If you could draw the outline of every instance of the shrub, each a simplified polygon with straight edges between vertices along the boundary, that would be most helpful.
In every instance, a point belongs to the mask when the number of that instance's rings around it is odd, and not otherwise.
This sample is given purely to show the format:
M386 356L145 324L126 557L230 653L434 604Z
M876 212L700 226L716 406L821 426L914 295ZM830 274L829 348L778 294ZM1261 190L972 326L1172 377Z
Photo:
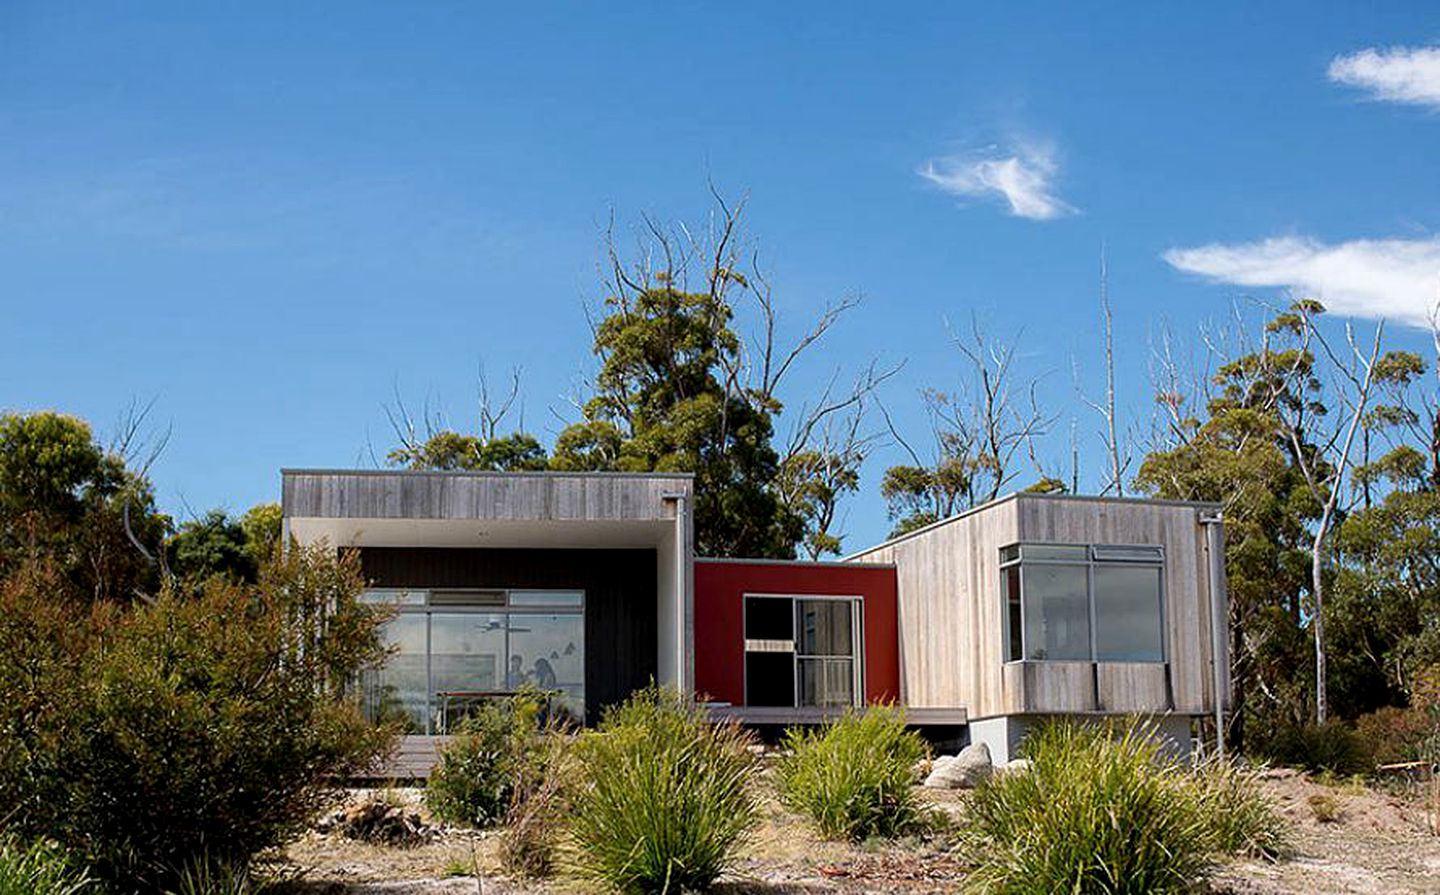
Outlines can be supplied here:
M1032 764L1028 772L993 776L973 792L962 833L977 865L970 881L975 889L1005 895L1039 895L1060 892L1153 893L1186 893L1210 864L1212 833L1184 772L1161 754L1159 744L1144 727L1133 725L1113 735L1102 728L1059 722L1039 728L1025 741L1024 752Z
M1372 772L1375 766L1373 746L1352 728L1339 721L1329 721L1323 724L1296 724L1282 729L1260 744L1260 753L1275 763L1301 768L1314 772L1329 772L1338 776L1348 776Z
M780 794L784 804L811 817L825 837L861 840L876 836L891 838L922 827L925 818L914 792L915 766L929 751L920 735L905 728L902 712L893 709L873 708L863 713L851 713L819 730L790 729L781 744L789 752L777 765Z
M546 878L554 872L560 840L560 831L572 794L564 740L553 736L543 759L530 766L530 773L517 779L510 807L506 815L506 824L499 841L499 856L502 866L513 875L531 878Z
M1328 793L1315 793L1308 798L1307 803L1315 819L1321 823L1331 823L1337 821L1342 813L1341 804L1335 796Z
M538 720L542 703L537 695L522 693L513 697L486 702L461 721L453 738L443 751L427 782L425 793L426 804L436 817L449 823L477 828L489 827L502 820L512 801L516 779L533 773L532 766L540 760L543 737Z
M750 789L757 763L748 750L754 739L734 723L709 724L701 709L677 692L650 688L607 710L598 729L582 734L574 748L579 778L568 816L569 836L575 848L579 872L622 892L674 892L708 887L734 861L737 849L758 820L758 805Z
M9 821L24 834L53 838L107 881L148 891L164 890L175 874L156 868L179 868L206 855L241 868L259 851L283 842L305 827L329 798L333 777L366 769L388 745L389 734L366 723L346 694L355 672L383 659L375 611L357 602L363 585L357 562L321 548L295 549L266 568L255 586L213 579L197 589L172 582L152 601L124 609L79 609L73 594L43 586L45 576L14 577L0 591L0 687L0 793L0 804L16 805Z
M0 838L0 895L77 895L94 891L95 887L86 872L72 866L66 855L52 843L41 842L26 844L9 836Z
M1356 732L1362 740L1370 745L1376 764L1386 764L1420 760L1427 740L1435 733L1436 727L1429 713L1409 708L1387 706L1355 719Z
M249 863L239 864L201 854L185 864L174 875L176 880L165 895L275 895L296 890L299 874L292 870L270 868L265 872L259 872Z
M1289 850L1288 825L1260 788L1256 772L1240 769L1229 763L1211 761L1196 769L1193 775L1194 792L1205 822L1209 828L1214 849L1223 854L1275 860Z

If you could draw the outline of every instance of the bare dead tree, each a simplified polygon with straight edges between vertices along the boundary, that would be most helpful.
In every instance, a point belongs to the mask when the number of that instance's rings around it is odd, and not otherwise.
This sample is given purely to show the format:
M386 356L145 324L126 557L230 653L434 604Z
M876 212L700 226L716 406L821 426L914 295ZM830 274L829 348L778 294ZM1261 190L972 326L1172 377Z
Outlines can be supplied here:
M518 365L511 368L508 378L508 386L502 391L492 390L483 362L477 366L476 388L475 459L479 459L479 451L505 435L514 414L516 427L524 429L523 406L519 404L522 388L523 370ZM401 393L397 384L394 388L392 402L381 405L398 446L387 455L387 462L395 463L399 457L418 457L423 455L427 442L452 429L429 395L425 397L418 413L412 411Z
M1352 453L1374 389L1383 340L1384 320L1376 324L1369 349L1364 349L1357 341L1353 323L1346 321L1344 353L1339 352L1315 322L1319 308L1314 302L1296 303L1300 342L1290 354L1273 352L1269 345L1271 329L1267 328L1262 338L1262 360L1279 359L1278 369L1261 379L1271 389L1271 403L1295 465L1321 511L1312 533L1310 550L1312 605L1311 627L1314 640L1316 684L1316 721L1323 724L1328 718L1327 655L1324 639L1325 553L1347 479L1353 470ZM1343 412L1334 416L1335 422L1326 428L1322 417L1313 412L1305 398L1316 349L1327 358L1335 395L1339 398Z
M167 424L163 430L150 423L150 417L159 398L155 396L142 404L139 399L133 397L119 415L107 448L110 453L120 458L128 468L141 477L147 477L150 470L167 447L173 431L173 426Z
M1178 357L1174 337L1168 325L1162 324L1158 336L1151 339L1149 373L1154 402L1149 434L1145 447L1146 454L1172 450L1190 444L1196 436L1200 422L1196 415L1208 400L1209 370L1197 370L1193 363Z
M1100 434L1108 461L1107 479L1101 489L1101 495L1113 492L1117 497L1124 498L1124 478L1132 461L1127 438L1123 444L1119 431L1115 389L1115 367L1113 337L1113 315L1109 296L1107 259L1102 245L1099 284L1100 306L1103 326L1105 376L1105 393L1103 401L1093 401L1080 391L1081 400L1101 417L1103 426Z
M930 444L925 457L899 432L890 414L881 406L890 435L913 461L912 473L899 466L890 472L922 477L894 494L905 494L906 510L938 519L997 498L1021 473L1024 459L1036 463L1035 440L1046 432L1055 419L1041 411L1037 391L1039 377L1017 382L1014 369L1015 347L988 336L972 313L968 330L962 336L951 331L951 342L965 363L958 390L927 389L921 393L928 423ZM925 507L915 505L917 489L924 491Z

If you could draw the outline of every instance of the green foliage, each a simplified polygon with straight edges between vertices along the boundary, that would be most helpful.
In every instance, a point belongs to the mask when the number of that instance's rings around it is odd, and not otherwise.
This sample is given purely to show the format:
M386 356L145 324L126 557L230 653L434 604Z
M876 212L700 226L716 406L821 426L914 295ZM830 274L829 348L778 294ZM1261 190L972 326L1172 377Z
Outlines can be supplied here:
M1337 535L1338 563L1328 614L1327 636L1332 646L1337 711L1351 717L1391 704L1401 704L1411 697L1426 669L1440 664L1440 627L1434 623L1440 616L1440 493L1426 490L1394 490L1380 502L1350 513Z
M1375 768L1373 747L1351 726L1341 721L1330 720L1324 724L1305 723L1286 725L1255 743L1257 752L1277 764L1305 769L1315 773L1326 772L1341 776L1369 773Z
M539 723L541 703L536 695L522 693L510 698L487 701L462 721L427 781L424 800L435 816L449 823L477 828L489 827L501 821L512 803L517 781L535 775L534 767L543 760L544 736Z
M1332 793L1314 793L1307 800L1307 804L1311 811L1313 817L1320 823L1332 823L1338 820L1343 812L1340 802Z
M971 492L972 478L963 459L943 456L931 467L904 465L891 467L884 472L881 485L881 496L886 500L889 516L896 523L889 535L896 537L918 529L952 515L967 506L966 496Z
M283 872L270 875L260 874L252 864L219 859L206 854L188 861L173 873L174 881L164 895L273 895L290 890L296 874Z
M242 516L239 523L244 537L245 550L250 556L257 568L274 557L281 545L283 522L283 511L280 503L271 503L256 504Z
M1290 848L1288 823L1261 790L1257 771L1242 769L1227 762L1209 761L1193 771L1193 792L1209 828L1214 848L1221 854L1273 860L1285 855Z
M170 571L178 577L197 583L216 574L238 581L254 583L263 564L276 557L280 544L283 513L278 503L258 504L237 519L233 519L222 510L213 510L198 519L182 524L167 546Z
M695 522L698 553L717 556L790 557L803 534L803 522L776 494L781 458L772 444L774 416L781 408L772 395L738 388L727 374L742 365L740 341L731 328L734 309L721 289L688 293L666 276L647 285L610 296L595 331L594 352L603 360L595 382L595 397L585 405L585 419L561 432L552 465L566 469L608 468L626 471L694 472L695 476ZM598 465L613 454L613 465Z
M133 544L136 539L154 553L161 549L170 521L156 511L151 485L144 476L128 468L123 457L96 444L86 422L57 412L0 413L0 576L30 561L48 561L86 600L128 602L159 587L158 568Z
M544 448L531 434L520 432L488 439L458 433L452 430L441 430L420 443L396 448L387 455L387 461L392 465L414 469L496 471L531 471L547 469L548 461Z
M1279 413L1302 408L1313 415L1324 416L1311 358L1291 347L1269 347L1225 363L1214 376L1215 389L1199 420L1179 395L1163 394L1156 398L1170 410L1173 446L1145 456L1134 484L1143 492L1159 498L1216 502L1224 505L1235 724L1231 740L1244 749L1247 728L1263 731L1306 713L1313 684L1313 654L1306 617L1310 585L1310 527L1320 512L1281 425ZM1295 320L1271 324L1288 333Z
M0 507L7 515L35 511L76 516L81 511L84 490L98 479L105 458L93 441L89 426L78 418L51 412L0 415Z
M872 708L862 713L848 713L840 720L812 732L797 727L786 732L782 745L789 752L776 767L781 798L788 807L808 815L826 837L860 840L876 837L892 838L923 828L926 818L913 789L916 765L929 751L917 732L907 730L900 710L885 708Z
M0 836L0 895L81 895L98 891L97 887L83 869L75 868L62 850L52 843L45 842L23 843L12 836Z
M232 520L221 510L212 510L199 519L182 524L169 544L170 566L174 573L184 578L202 580L213 575L222 575L236 580L253 582L258 574L259 565L247 545L246 532L240 523Z
M568 818L569 835L575 848L578 869L586 876L622 892L674 892L706 888L734 862L738 847L758 821L758 806L751 788L757 763L748 750L752 737L733 723L710 724L701 709L677 693L652 688L607 711L598 729L582 734L574 749L578 779Z
M827 554L838 555L843 547L841 537L833 532L837 509L844 495L858 491L860 466L863 460L863 449L839 450L810 449L795 452L781 464L777 477L777 487L785 506L805 522L802 546L813 559Z
M1190 892L1219 852L1263 852L1283 846L1281 823L1244 775L1216 769L1193 775L1163 754L1161 745L1145 725L1133 724L1119 730L1069 723L1053 723L1031 732L1022 747L1032 766L1025 772L996 775L979 786L969 804L961 834L977 865L969 884L974 890L1007 895L1048 895L1055 892L1162 893Z
M303 829L326 800L334 777L363 770L388 746L388 733L367 723L346 696L354 674L381 661L385 653L376 633L377 613L356 601L364 586L356 561L322 548L298 548L266 568L255 586L212 577L198 592L167 586L152 603L121 610L107 604L88 608L53 568L42 565L11 576L0 587L0 802L14 808L7 821L24 834L53 838L111 882L154 890L167 872L207 855L238 866Z

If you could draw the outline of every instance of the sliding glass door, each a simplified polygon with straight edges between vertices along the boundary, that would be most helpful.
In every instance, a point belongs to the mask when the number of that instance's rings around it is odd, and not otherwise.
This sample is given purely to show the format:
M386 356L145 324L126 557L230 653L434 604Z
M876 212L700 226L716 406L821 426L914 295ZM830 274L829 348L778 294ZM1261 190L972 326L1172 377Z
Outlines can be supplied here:
M843 707L857 705L861 700L863 671L860 655L861 602L858 598L760 595L745 596L745 688L747 705L779 707Z
M395 605L398 613L382 627L382 635L393 651L383 667L361 676L363 707L368 717L378 721L399 722L407 734L445 734L472 707L487 699L507 696L525 687L548 693L552 708L582 719L585 711L584 594L578 591L499 590L486 591L375 590L365 593L366 602Z

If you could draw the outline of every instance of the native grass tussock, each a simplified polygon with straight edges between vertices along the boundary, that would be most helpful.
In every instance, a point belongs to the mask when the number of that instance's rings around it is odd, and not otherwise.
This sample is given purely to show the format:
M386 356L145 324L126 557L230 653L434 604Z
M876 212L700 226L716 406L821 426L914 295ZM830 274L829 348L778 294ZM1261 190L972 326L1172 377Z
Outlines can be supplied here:
M961 835L977 866L969 884L976 891L1014 895L1037 895L1059 891L1101 891L1122 894L1189 892L1223 854L1277 855L1285 848L1285 825L1246 774L1221 764L1190 770L1167 756L1149 728L1138 722L1111 731L1099 726L1060 722L1038 728L1025 742L1024 751L1031 764L1026 773L998 775L977 788L968 808Z

